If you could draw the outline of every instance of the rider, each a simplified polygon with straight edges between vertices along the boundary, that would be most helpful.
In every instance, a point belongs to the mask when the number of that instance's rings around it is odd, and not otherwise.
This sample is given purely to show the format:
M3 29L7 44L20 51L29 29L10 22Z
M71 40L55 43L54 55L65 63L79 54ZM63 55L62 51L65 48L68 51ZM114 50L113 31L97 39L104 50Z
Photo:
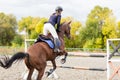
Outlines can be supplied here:
M61 13L63 10L62 7L60 7L60 6L56 7L56 9L55 9L55 13L54 13L50 17L48 22L44 24L43 33L44 35L47 35L49 31L50 32L54 39L54 44L55 44L54 52L60 52L59 47L57 46L57 42L59 42L59 38L58 38L57 32L60 32L59 27L60 27L60 21L61 21ZM55 25L57 25L57 29L55 30ZM56 32L56 31L58 31Z

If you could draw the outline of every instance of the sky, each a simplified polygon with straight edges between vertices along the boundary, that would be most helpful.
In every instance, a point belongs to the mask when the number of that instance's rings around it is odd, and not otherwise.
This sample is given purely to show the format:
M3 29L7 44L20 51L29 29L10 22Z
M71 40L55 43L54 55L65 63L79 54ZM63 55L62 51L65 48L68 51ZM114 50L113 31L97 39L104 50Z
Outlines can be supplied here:
M97 5L101 6L102 7L107 7L112 10L114 15L116 18L116 19L120 21L120 0L0 0L0 12L4 12L6 14L12 14L16 16L17 20L20 20L22 16L23 17L31 16L36 17L48 17L54 12L56 7L59 6L63 7L62 17L72 16L73 18L82 22L85 22L87 18L87 16L93 8Z

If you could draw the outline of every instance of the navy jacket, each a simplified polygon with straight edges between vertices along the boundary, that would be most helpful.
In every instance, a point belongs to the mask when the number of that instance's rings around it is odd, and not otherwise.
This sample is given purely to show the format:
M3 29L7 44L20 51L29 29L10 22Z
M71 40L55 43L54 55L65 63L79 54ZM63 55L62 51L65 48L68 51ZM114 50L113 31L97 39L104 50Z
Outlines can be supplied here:
M61 15L55 15L55 13L53 13L50 17L48 22L52 24L54 27L57 23L57 27L58 29L60 25Z

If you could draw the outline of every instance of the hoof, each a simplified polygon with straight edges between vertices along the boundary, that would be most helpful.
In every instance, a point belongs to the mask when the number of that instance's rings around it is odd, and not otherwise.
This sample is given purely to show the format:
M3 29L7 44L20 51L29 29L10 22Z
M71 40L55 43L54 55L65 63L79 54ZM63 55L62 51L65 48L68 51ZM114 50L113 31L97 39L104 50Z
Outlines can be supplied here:
M46 74L47 78L51 73L48 71L44 73Z
M52 75L52 70L54 69L50 69L50 70L45 72L45 73L47 76L48 77L51 73Z
M67 61L65 59L61 59L61 63L63 64Z

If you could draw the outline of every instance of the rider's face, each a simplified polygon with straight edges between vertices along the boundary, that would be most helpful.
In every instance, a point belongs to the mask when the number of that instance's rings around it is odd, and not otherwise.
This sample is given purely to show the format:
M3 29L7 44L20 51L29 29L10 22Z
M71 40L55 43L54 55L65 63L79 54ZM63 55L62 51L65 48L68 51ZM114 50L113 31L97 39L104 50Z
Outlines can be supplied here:
M57 11L55 12L59 15L61 15L62 11Z
M59 14L63 13L61 12L63 11L59 11Z

